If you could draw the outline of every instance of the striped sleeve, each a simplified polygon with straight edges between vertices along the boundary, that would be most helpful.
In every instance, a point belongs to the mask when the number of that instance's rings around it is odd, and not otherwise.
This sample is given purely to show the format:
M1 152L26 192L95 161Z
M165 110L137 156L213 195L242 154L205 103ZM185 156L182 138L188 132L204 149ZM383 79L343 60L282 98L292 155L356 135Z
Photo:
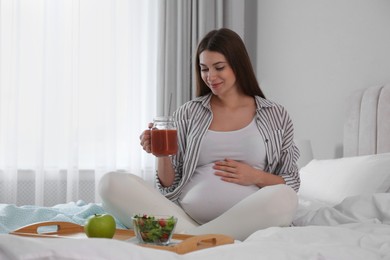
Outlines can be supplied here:
M162 194L166 196L169 199L173 201L177 200L183 187L190 179L196 167L199 154L200 145L200 141L206 132L211 121L211 111L202 105L202 101L208 97L204 97L200 99L188 102L179 108L174 115L178 132L178 143L179 150L177 154L171 157L171 161L175 172L175 176L173 184L168 187L163 187L157 177L157 186Z
M300 185L299 168L298 170L297 161L300 155L299 151L294 142L294 129L292 120L284 107L277 104L261 110L265 118L268 125L268 130L272 129L271 131L275 132L269 143L270 148L269 157L273 159L268 167L271 173L275 174L282 177L285 180L286 184L298 192Z

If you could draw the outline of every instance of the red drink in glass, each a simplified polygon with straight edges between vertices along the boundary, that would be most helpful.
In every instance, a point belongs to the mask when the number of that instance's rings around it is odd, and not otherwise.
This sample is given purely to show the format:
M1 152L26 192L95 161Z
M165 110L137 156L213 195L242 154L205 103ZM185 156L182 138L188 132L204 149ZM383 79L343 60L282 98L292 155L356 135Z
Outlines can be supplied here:
M154 118L153 127L151 130L151 148L152 154L158 157L169 156L177 154L178 147L177 136L177 132L175 124L173 117L169 116L163 116Z
M152 154L153 154L158 157L173 155L177 153L178 146L177 143L177 130L175 129L152 129L151 132L151 146Z

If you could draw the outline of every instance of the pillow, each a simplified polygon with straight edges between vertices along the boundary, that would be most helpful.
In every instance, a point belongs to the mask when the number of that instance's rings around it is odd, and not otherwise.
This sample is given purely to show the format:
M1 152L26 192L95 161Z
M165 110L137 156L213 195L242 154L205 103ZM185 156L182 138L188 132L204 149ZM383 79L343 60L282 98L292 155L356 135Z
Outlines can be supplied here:
M298 194L308 199L312 199L328 203L334 205L339 203L347 197L362 194L369 194L387 192L390 188L390 153L384 153L382 154L368 155L325 160L313 160L300 170L301 184Z

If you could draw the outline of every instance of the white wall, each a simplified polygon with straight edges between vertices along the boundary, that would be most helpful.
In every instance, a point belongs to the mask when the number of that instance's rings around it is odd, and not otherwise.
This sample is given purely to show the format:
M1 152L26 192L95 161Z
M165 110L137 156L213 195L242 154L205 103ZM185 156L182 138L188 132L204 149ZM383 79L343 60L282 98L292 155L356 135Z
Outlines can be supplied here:
M285 106L293 119L296 131L295 136L299 139L310 139L313 147L314 157L318 159L338 158L342 156L343 124L345 117L345 99L355 90L390 82L390 1L386 0L258 0L256 67L260 84L267 97Z

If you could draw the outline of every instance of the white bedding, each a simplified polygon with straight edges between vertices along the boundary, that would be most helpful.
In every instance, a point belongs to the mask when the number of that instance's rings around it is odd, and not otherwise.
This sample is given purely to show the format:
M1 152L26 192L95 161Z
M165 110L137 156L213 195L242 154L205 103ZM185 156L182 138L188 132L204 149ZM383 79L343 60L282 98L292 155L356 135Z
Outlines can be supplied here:
M166 251L141 247L127 242L103 239L87 239L81 242L75 239L34 238L20 237L9 235L0 235L0 259L124 259L205 259L277 259L353 259L357 260L380 259L390 259L390 226L378 224L347 224L334 227L314 226L283 228L270 228L256 232L244 242L201 250L181 255Z
M275 227L257 231L244 241L229 245L219 246L214 248L201 250L181 255L166 251L140 247L129 242L105 239L85 239L81 241L77 239L47 238L35 238L23 237L5 234L0 234L0 259L165 259L252 259L332 259L355 259L359 260L376 259L390 259L390 193L378 193L371 195L362 195L348 197L336 206L332 206L307 199L301 197L299 209L293 227L287 227L283 228Z
M341 203L334 206L318 201L305 198L300 195L299 203L299 207L293 222L294 226L322 225L323 226L332 226L351 223L361 223L384 224L390 225L390 193L377 193L373 194L365 194L346 197Z

